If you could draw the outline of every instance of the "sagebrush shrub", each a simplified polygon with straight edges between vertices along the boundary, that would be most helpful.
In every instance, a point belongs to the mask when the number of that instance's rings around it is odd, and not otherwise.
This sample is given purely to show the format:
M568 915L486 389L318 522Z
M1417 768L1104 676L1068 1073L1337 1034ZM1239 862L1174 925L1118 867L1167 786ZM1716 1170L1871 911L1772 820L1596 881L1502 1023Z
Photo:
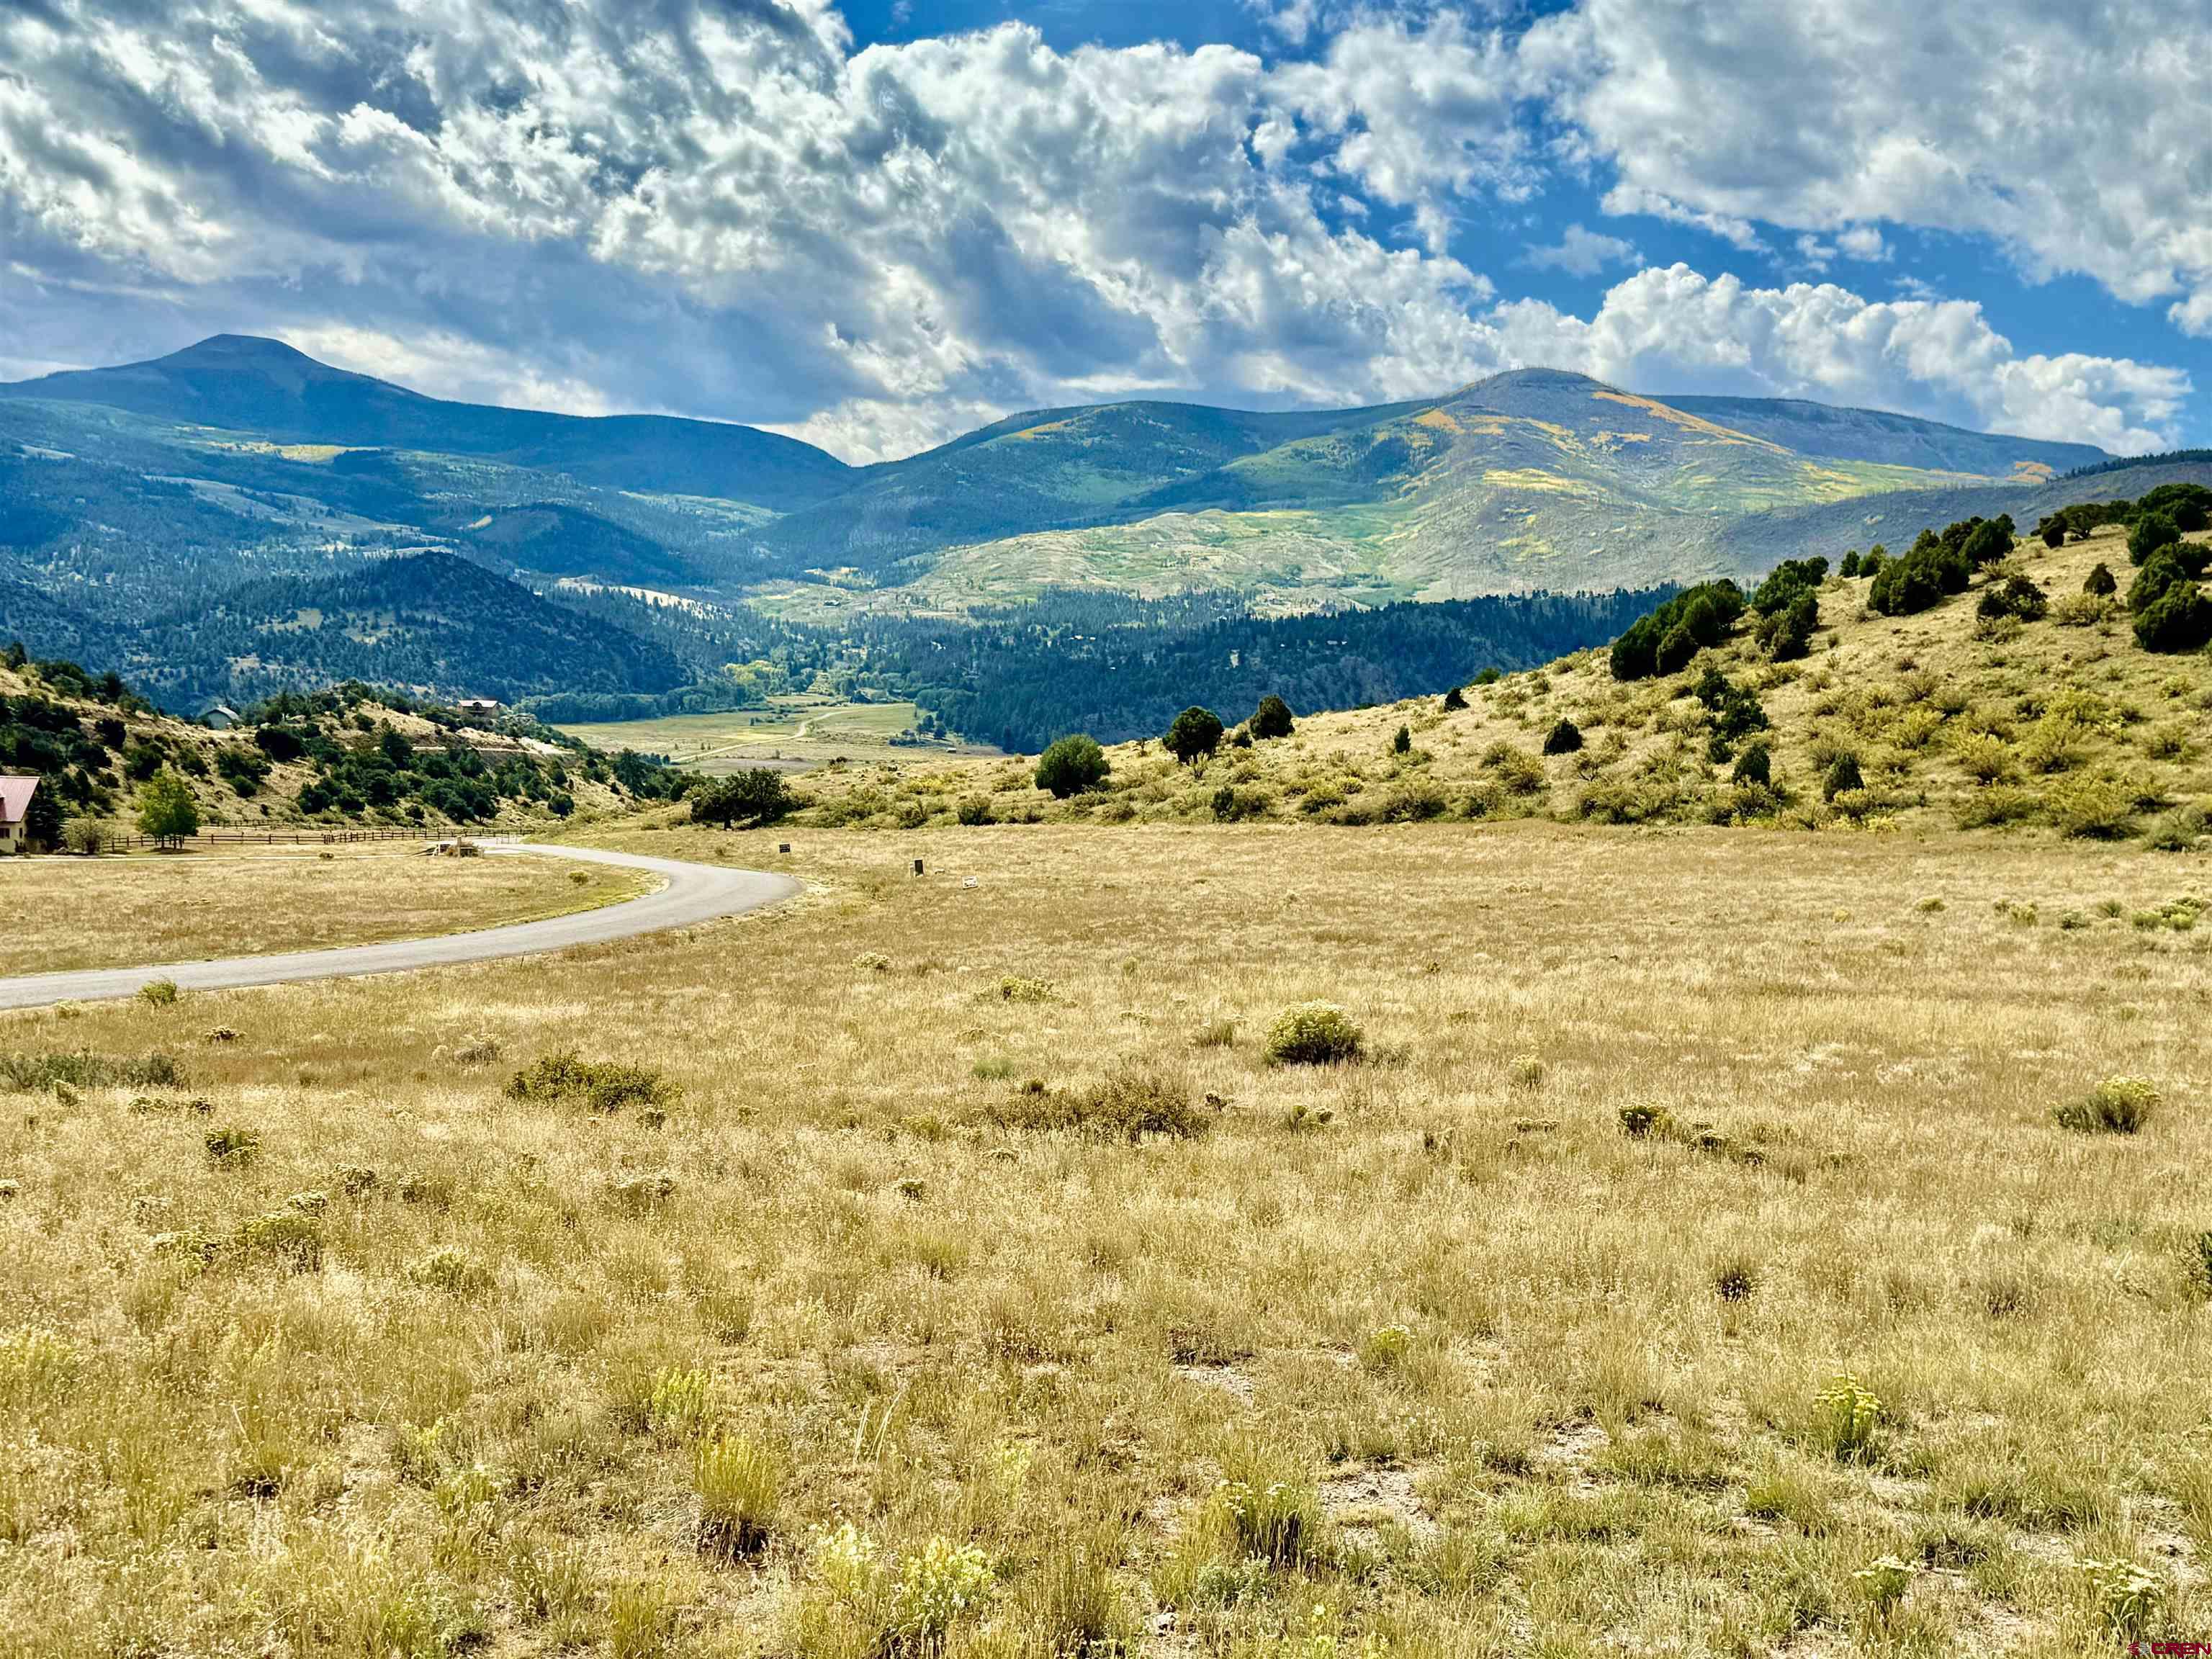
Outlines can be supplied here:
M1212 1126L1208 1114L1193 1103L1186 1088L1175 1077L1140 1061L1127 1061L1099 1081L1085 1088L1053 1091L1038 1085L1024 1088L993 1109L992 1119L1004 1127L1038 1132L1066 1131L1096 1139L1137 1143L1153 1136L1189 1139L1204 1135Z
M161 1088L181 1086L185 1080L183 1071L173 1056L154 1052L140 1059L98 1054L87 1050L0 1054L0 1081L16 1093L47 1092L61 1086L93 1087L116 1085Z
M934 1652L956 1620L983 1601L989 1594L994 1574L981 1547L933 1535L901 1559L892 1602L890 1633L902 1646L901 1651Z
M2053 1108L2054 1119L2062 1127L2078 1133L2136 1133L2144 1127L2160 1102L2160 1094L2150 1082L2137 1078L2115 1077L2101 1082L2083 1097Z
M265 1261L289 1273L318 1272L324 1261L324 1237L321 1224L315 1216L288 1209L248 1218L240 1224L235 1242L240 1255L248 1260Z
M2114 1640L2133 1645L2147 1635L2166 1604L2166 1588L2162 1580L2131 1560L2087 1559L2079 1564L2100 1625Z
M1955 745L1954 756L1963 773L1978 784L2002 783L2017 774L2018 763L2010 745L1987 733L1970 733L1961 738Z
M1277 1065L1316 1065L1341 1063L1359 1059L1365 1042L1361 1028L1343 1008L1324 1001L1308 1001L1285 1009L1271 1027L1262 1050L1268 1063Z
M261 1148L260 1136L252 1130L236 1126L227 1126L208 1133L204 1143L209 1159L220 1167L241 1168L258 1158Z
M544 1056L514 1075L505 1090L508 1097L518 1101L586 1105L592 1110L611 1115L627 1105L663 1106L672 1102L679 1092L658 1068L611 1061L588 1061L566 1052Z
M1877 1619L1886 1620L1902 1600L1911 1584L1914 1569L1894 1555L1884 1555L1865 1568L1856 1570L1852 1577L1861 1588Z
M1411 1351L1412 1334L1405 1326L1394 1324L1381 1328L1370 1334L1362 1344L1359 1352L1360 1363L1370 1370L1393 1370L1401 1366Z
M483 1289L492 1284L492 1273L464 1249L450 1246L435 1249L409 1265L406 1276L416 1285L452 1294L469 1293Z

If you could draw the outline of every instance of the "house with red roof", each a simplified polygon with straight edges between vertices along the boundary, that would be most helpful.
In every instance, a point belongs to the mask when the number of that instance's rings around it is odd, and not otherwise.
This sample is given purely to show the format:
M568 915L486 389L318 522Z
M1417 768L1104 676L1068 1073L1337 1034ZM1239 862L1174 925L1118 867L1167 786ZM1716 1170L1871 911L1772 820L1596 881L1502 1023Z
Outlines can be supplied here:
M0 775L0 856L29 851L29 833L27 820L33 798L41 783L37 776Z

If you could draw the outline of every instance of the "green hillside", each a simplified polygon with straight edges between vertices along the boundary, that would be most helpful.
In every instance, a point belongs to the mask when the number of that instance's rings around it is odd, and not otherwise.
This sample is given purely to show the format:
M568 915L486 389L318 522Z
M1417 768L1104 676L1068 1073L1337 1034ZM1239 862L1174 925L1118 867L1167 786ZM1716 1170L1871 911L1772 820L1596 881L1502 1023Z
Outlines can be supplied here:
M2093 446L2023 439L2004 434L1984 434L1879 410L1832 406L1801 400L1660 394L1656 399L1677 410L1754 436L1772 441L1804 455L1877 461L1932 471L2040 478L2107 462L2111 459Z
M331 368L277 341L218 335L162 359L108 368L68 372L0 386L0 398L90 403L169 420L257 434L279 444L382 447L491 458L623 489L717 495L783 509L842 488L848 468L805 443L741 426L647 416L587 418L434 399L379 380Z
M1382 417L1295 438L1131 500L1116 523L1048 530L954 548L926 561L904 584L923 605L948 608L1029 595L1045 585L1102 586L1152 595L1204 586L1231 588L1283 608L1648 584L1749 569L1724 538L1724 528L1747 517L1824 504L1970 485L2018 492L2022 484L1869 459L1810 455L1578 375L1534 369L1495 376L1437 403L1376 412Z
M854 488L833 500L793 514L765 532L765 544L802 563L877 570L912 555L1020 532L1144 516L1164 489L1212 475L1225 464L1316 434L1358 428L1419 406L1268 415L1158 401L1034 411L995 423L924 454L867 470Z

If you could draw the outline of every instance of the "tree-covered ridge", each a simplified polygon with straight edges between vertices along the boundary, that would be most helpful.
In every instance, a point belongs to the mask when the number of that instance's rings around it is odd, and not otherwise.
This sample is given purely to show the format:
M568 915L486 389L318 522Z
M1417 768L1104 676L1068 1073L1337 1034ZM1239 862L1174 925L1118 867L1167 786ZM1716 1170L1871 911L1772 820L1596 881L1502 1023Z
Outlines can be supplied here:
M128 636L131 672L166 704L178 708L212 696L246 700L297 687L356 680L405 685L432 695L495 696L506 700L557 689L600 690L665 690L684 683L689 671L666 649L619 629L603 627L464 558L434 551L373 562L349 574L319 580L284 578L240 585L209 605L165 616Z
M1298 708L1350 708L1444 690L1482 667L1526 668L1604 639L1651 602L1645 593L1516 595L1273 619L1196 604L1155 607L1099 595L1051 594L1036 606L989 612L973 623L862 623L857 635L871 676L930 713L937 726L1015 751L1036 751L1060 733L1078 729L1114 743L1162 729L1176 711L1192 702L1248 708L1272 691Z
M202 823L278 828L301 824L408 828L560 820L584 807L599 810L679 795L692 780L641 755L604 756L520 713L465 714L445 704L351 682L312 693L283 693L246 708L234 726L218 731L162 714L114 672L93 673L66 659L33 659L19 643L0 651L0 769L40 775L41 810L58 815L40 840L58 843L64 822L125 823L150 788L189 799Z

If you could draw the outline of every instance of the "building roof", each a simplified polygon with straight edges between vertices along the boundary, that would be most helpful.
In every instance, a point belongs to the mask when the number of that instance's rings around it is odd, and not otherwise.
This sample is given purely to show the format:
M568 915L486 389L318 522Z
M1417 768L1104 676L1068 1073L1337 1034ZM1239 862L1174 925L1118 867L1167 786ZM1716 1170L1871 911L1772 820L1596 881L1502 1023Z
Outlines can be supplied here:
M27 775L0 775L0 823L17 823L21 822L27 810L28 805L40 781L38 777Z

